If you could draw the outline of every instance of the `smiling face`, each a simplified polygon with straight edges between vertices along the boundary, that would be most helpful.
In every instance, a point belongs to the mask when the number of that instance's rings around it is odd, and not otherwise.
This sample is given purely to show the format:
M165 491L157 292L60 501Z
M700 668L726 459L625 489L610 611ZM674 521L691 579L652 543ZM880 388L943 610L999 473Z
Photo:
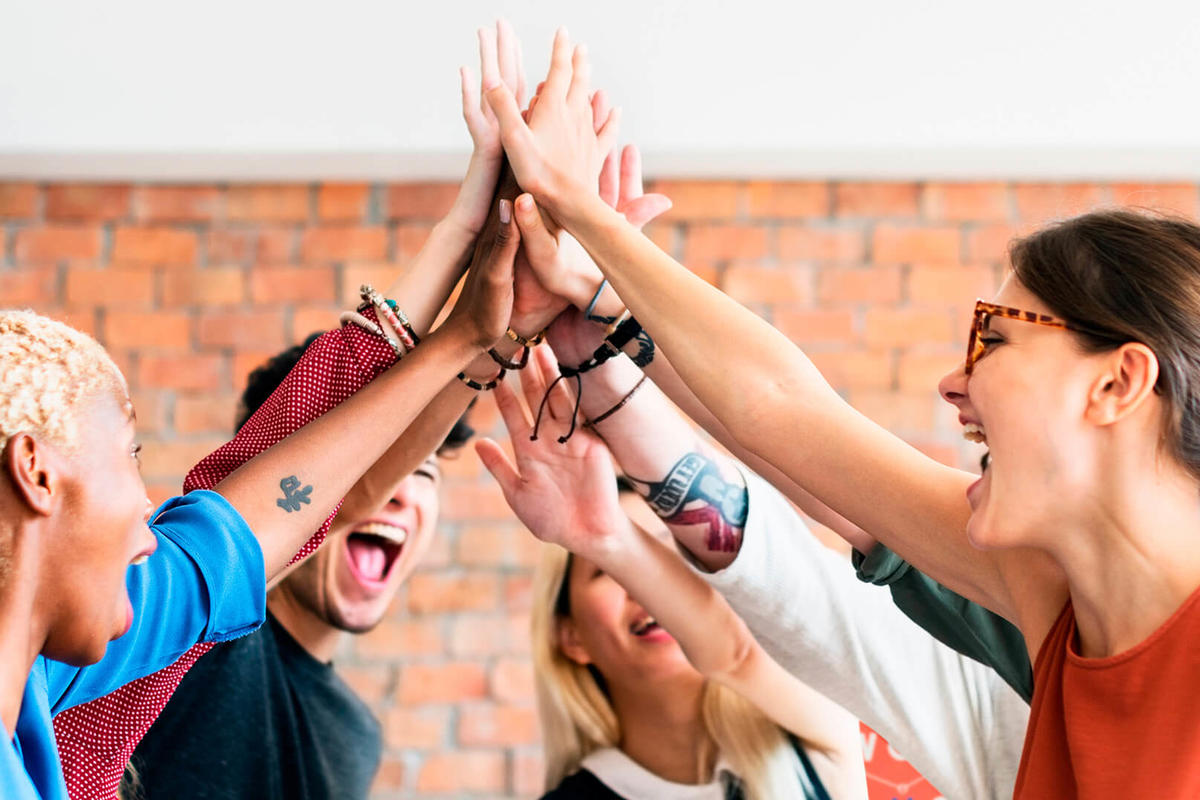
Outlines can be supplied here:
M431 455L420 467L402 481L390 500L373 514L355 523L345 532L332 537L318 551L286 578L282 586L310 613L332 627L352 633L362 633L375 627L384 616L397 591L426 553L432 541L439 513L439 491L441 476L436 455Z
M980 336L983 350L968 379L961 365L939 383L940 394L958 410L966 439L988 444L987 469L966 495L973 511L967 532L972 542L981 547L1041 545L1054 536L1056 521L1064 521L1092 497L1098 440L1096 426L1087 421L1088 399L1106 354L1086 354L1070 331L997 316L990 318ZM1052 312L1011 276L994 299L997 304L1045 314Z
M55 610L42 653L51 658L80 666L101 660L108 642L129 630L133 613L126 588L126 573L132 563L141 561L152 553L157 543L147 524L152 511L139 470L131 405L126 398L110 391L83 404L79 412L79 440L70 455L55 450L53 457L62 482L62 498L52 536L46 551L47 574L55 575L53 585L44 589L53 593L52 606Z

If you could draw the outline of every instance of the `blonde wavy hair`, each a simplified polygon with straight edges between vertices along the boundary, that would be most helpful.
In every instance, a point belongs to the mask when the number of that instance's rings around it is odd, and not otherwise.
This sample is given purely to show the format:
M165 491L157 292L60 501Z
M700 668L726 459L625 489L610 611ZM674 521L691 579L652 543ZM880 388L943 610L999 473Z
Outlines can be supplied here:
M4 387L0 397L0 443L23 431L68 449L76 445L78 438L78 410L83 403L105 391L127 395L127 386L119 369L105 350L95 339L65 324L27 310L0 310L0 384Z
M616 746L621 739L619 721L606 693L588 668L569 659L560 649L558 627L564 616L562 599L571 560L567 551L558 546L546 545L534 579L532 616L532 651L538 707L544 743L546 791L550 790L579 769L583 759L593 751ZM757 708L728 688L706 680L702 702L704 726L723 759L743 782L745 797L750 800L803 796L798 758L787 736Z

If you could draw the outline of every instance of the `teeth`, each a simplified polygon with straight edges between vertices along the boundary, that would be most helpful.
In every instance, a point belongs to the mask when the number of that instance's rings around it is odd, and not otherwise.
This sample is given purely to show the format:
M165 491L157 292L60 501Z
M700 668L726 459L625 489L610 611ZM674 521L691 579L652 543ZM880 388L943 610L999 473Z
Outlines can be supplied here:
M397 544L403 544L406 540L408 535L406 530L402 528L388 524L379 522L369 522L355 529L355 533L374 535L386 539Z
M986 442L986 435L982 426L975 423L966 423L963 429L963 437L968 440L973 442L980 443Z
M656 624L656 620L652 617L646 617L631 627L631 631L636 635L640 635L652 626Z
M131 561L130 564L136 566L144 564L148 561L148 556L143 554L138 556Z

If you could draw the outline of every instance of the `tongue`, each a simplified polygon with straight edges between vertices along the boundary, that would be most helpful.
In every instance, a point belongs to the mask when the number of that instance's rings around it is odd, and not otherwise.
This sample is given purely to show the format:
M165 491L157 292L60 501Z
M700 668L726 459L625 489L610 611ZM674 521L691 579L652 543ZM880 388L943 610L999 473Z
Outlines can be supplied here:
M367 579L377 581L383 580L387 564L387 558L383 549L380 545L354 537L347 542L350 555L359 574Z

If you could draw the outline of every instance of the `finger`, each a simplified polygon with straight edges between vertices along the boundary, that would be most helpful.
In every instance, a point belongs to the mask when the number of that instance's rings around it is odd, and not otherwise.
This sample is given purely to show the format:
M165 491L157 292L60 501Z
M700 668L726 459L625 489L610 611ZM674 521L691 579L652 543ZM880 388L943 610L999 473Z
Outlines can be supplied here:
M630 144L622 149L620 161L620 197L616 208L622 208L630 201L642 196L644 191L643 186L642 166L640 153L636 145Z
M535 367L531 369L528 364L526 369L520 371L519 380L525 401L535 418L536 424L536 415L541 408L541 404L547 388L548 383L544 378L541 371ZM539 345L530 353L530 364L536 364L545 349L549 349Z
M620 107L614 107L603 127L597 133L597 138L598 144L602 151L610 151L615 145L619 131L621 116L621 111Z
M560 27L556 32L552 49L550 67L546 79L543 94L554 99L565 98L571 82L572 74L572 53L569 35L565 27Z
M615 151L610 151L606 157L599 176L599 193L602 200L611 207L618 208L619 182L618 159Z
M640 228L670 209L673 204L669 198L662 194L652 193L634 199L619 209L626 218L628 222L636 227Z
M610 115L612 107L608 94L603 90L598 90L592 97L591 101L593 114L593 129L596 133L601 129Z
M499 223L493 247L489 275L493 284L512 286L515 256L521 240L520 232L513 218L511 201L502 198L499 202Z
M512 439L524 441L532 425L529 414L512 388L506 381L500 381L493 391L496 404L507 432Z
M483 124L483 118L480 100L475 88L472 74L467 66L461 66L460 73L463 117L472 131Z
M517 78L517 89L515 94L519 106L524 106L528 100L527 89L527 79L523 59L523 50L519 39L514 36L516 51L516 56L518 73Z
M518 88L519 78L519 68L516 51L516 38L510 25L505 19L498 19L496 23L497 46L500 74L503 81L518 97L518 104L520 104Z
M591 70L586 45L580 44L575 47L572 57L572 76L567 95L568 102L573 104L587 101L591 93Z
M520 477L515 466L510 460L499 444L488 437L475 441L475 449L485 467L498 483L506 499L512 498L517 491L520 483Z
M532 196L526 193L519 196L514 202L515 215L526 254L536 274L542 269L553 268L557 259L558 245L557 239L548 230Z
M482 84L484 91L500 85L503 81L497 57L497 49L496 32L489 28L480 28L477 33L479 41L480 63L482 75Z
M501 84L485 92L484 97L488 106L495 115L500 129L501 138L506 148L510 147L527 147L531 146L529 130L522 117L520 110L511 91L505 86Z

